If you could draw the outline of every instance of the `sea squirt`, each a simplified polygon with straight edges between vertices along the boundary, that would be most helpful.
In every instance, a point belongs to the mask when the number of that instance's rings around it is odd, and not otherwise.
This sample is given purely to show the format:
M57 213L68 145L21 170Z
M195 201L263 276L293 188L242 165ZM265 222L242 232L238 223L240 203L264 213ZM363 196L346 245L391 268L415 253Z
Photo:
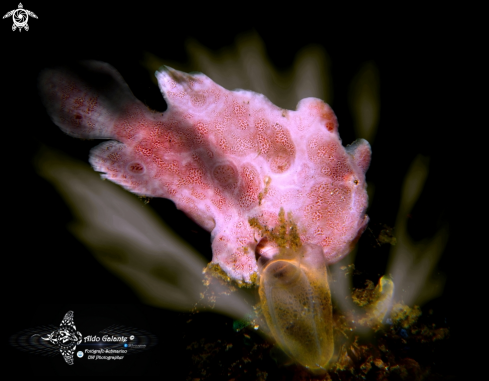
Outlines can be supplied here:
M259 258L260 278L259 292L262 310L272 335L281 349L297 362L311 370L324 369L333 355L334 348L333 335L333 320L331 299L327 275L326 263L320 247L315 245L306 244L296 250L290 249L281 249L279 253L269 260L263 257Z

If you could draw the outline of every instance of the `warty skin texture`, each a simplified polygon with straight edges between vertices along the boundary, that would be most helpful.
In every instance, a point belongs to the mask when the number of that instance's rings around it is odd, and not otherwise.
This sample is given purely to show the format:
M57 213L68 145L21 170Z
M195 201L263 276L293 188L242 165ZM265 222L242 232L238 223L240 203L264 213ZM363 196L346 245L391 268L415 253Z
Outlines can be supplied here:
M211 233L213 259L233 280L251 282L258 269L254 250L265 234L250 223L252 219L270 231L279 225L279 214L282 209L296 226L301 242L320 246L327 264L335 262L348 253L368 222L365 174L370 162L370 145L364 140L358 140L346 148L341 145L336 117L330 107L319 99L307 98L300 101L296 111L282 109L272 104L264 95L242 90L228 91L203 74L190 75L168 67L155 74L169 108L163 113L151 111L134 96L118 72L108 64L90 61L82 63L76 71L63 68L44 70L39 79L41 95L51 118L64 132L77 138L112 139L92 149L90 156L91 165L106 178L139 195L172 199L177 207Z

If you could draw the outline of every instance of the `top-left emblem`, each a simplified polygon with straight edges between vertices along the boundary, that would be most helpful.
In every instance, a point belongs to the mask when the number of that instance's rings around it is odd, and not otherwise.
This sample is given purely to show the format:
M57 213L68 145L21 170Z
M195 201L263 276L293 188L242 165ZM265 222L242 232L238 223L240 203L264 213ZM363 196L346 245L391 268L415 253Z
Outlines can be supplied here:
M13 22L12 29L14 32L18 28L20 32L23 28L27 31L30 29L27 23L29 16L33 17L37 19L37 15L32 12L28 10L24 9L22 3L18 3L18 9L13 10L7 13L3 17L4 19L12 15Z

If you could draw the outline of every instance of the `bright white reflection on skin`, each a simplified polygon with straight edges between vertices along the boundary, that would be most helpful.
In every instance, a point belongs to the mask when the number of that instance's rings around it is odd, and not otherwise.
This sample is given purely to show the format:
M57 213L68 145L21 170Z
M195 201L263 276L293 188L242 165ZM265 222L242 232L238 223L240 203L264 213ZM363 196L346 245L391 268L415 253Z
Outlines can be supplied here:
M202 270L208 264L199 254L183 241L152 212L150 206L145 206L136 197L111 182L102 180L99 175L90 166L48 149L42 149L36 158L35 162L39 174L53 184L76 216L76 221L69 226L69 230L90 249L101 263L128 283L144 302L161 307L178 310L191 310L197 304L202 305L207 301L201 300L200 293L204 291ZM226 297L218 298L213 310L238 319L251 312L251 303L245 302L246 295L238 290ZM217 295L222 291L215 281L209 285Z

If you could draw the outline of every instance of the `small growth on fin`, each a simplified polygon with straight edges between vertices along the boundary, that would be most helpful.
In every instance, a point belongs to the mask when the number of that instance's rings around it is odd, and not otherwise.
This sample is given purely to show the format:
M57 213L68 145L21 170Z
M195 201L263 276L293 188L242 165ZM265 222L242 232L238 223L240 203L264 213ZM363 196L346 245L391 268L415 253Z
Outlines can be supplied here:
M279 248L283 248L296 249L301 247L302 243L299 235L297 226L293 219L292 214L289 212L286 219L284 209L281 207L279 214L279 224L270 230L267 226L262 225L256 217L250 218L249 221L250 226L257 229L263 237L267 237L269 241L275 242Z
M207 283L209 280L207 274L211 274L214 278L219 279L229 284L231 282L231 278L222 269L219 264L212 262L210 262L203 270L203 274L205 275ZM207 285L209 284L208 282Z
M230 292L235 291L234 285L240 288L251 288L257 286L258 282L258 276L256 272L252 273L250 277L250 283L239 280L239 281L231 279L223 269L216 263L211 262L204 268L203 273L205 277L204 285L208 286L211 282L211 277L219 280L221 284L222 284L229 288Z
M265 187L262 192L261 191L258 195L259 203L260 206L264 197L267 195L269 188L268 188L271 182L271 178L268 176L266 176L264 180L265 186Z

